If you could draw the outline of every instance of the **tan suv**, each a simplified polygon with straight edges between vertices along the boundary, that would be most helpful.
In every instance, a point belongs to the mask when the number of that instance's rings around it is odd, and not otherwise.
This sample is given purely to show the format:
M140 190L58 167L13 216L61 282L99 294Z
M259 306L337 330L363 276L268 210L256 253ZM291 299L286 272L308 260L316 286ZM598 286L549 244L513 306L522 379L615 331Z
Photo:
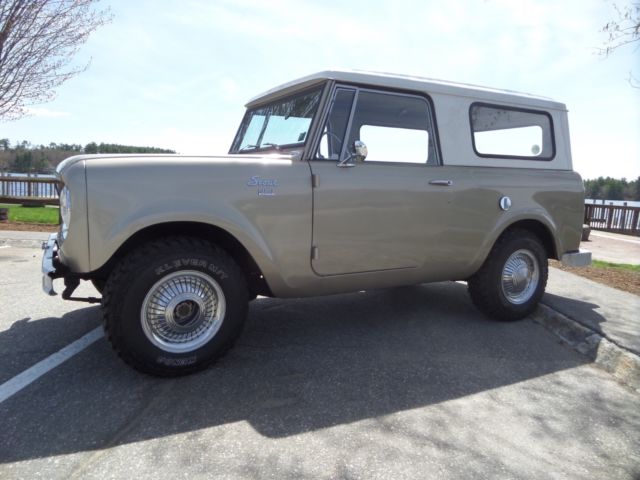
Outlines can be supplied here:
M56 169L61 185L62 230L44 245L43 286L53 296L53 278L65 278L64 299L102 302L106 334L124 361L146 373L177 376L206 367L230 347L242 329L249 300L257 296L300 297L447 280L466 280L472 300L483 313L500 320L516 320L531 313L542 296L547 278L549 257L574 265L590 264L590 252L579 252L583 209L583 186L579 175L572 170L566 106L541 97L406 76L328 70L285 84L251 100L227 156L125 155L84 155L67 159ZM76 298L72 296L80 280L91 280L103 298Z

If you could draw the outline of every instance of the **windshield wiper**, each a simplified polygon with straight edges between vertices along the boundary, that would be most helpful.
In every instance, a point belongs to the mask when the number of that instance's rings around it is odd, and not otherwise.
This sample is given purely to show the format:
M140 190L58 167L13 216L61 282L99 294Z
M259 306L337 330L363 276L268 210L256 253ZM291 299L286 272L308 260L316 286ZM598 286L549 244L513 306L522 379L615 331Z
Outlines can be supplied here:
M273 143L268 142L263 144L263 145L272 146L277 150L279 151L280 149L280 145Z

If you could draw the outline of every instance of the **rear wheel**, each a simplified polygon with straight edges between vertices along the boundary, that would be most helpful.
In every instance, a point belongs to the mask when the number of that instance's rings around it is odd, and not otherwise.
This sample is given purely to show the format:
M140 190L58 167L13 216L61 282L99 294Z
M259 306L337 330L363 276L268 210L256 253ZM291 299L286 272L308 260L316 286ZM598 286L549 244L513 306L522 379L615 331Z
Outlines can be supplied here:
M173 237L146 244L122 260L110 276L105 286L103 296L104 322L108 337L114 348L126 362L142 372L163 376L172 376L188 374L205 368L227 351L240 333L246 316L248 297L244 274L231 258L224 251L202 240L185 237Z
M548 263L545 249L538 237L526 230L516 229L507 232L497 241L480 270L468 280L468 287L471 298L476 307L487 315L498 320L509 321L521 319L534 311L544 292L548 274Z

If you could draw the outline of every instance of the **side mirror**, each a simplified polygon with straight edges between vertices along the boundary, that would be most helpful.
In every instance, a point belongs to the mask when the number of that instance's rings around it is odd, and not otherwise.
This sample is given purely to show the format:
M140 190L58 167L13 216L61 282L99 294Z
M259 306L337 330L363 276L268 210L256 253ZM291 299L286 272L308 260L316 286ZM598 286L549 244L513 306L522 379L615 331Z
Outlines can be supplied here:
M353 147L353 152L348 155L343 161L338 162L337 166L345 168L346 167L354 167L358 163L363 162L366 158L368 154L368 149L365 143L359 140L355 140ZM351 160L355 160L355 163L351 161Z
M365 143L359 140L355 140L353 148L354 152L353 156L357 162L363 162L366 158L368 154L368 149Z

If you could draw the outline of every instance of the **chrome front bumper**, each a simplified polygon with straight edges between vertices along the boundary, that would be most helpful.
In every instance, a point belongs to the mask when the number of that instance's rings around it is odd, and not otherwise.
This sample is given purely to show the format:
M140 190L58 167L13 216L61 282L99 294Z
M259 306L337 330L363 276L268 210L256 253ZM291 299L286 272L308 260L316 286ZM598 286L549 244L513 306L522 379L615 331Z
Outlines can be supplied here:
M561 262L565 265L575 267L583 267L591 265L591 259L592 255L590 251L580 249L579 251L566 253L562 255Z
M55 233L50 235L47 241L43 242L42 247L43 251L42 264L42 285L43 291L48 295L53 296L57 295L53 287L53 279L56 278L56 269L53 261L57 254L57 242L58 234Z

